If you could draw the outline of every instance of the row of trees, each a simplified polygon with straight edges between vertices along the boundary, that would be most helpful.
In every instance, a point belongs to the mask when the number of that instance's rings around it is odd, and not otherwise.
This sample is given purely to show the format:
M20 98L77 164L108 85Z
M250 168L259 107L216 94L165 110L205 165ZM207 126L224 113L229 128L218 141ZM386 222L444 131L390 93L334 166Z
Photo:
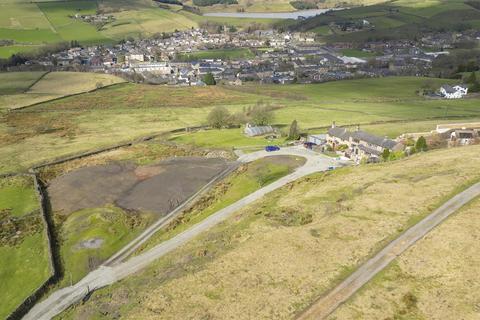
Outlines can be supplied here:
M273 107L262 103L257 103L254 107L245 108L242 112L232 113L226 108L221 106L214 107L207 117L207 122L210 127L218 129L241 125L247 123L251 123L255 125L262 126L271 124L274 119Z

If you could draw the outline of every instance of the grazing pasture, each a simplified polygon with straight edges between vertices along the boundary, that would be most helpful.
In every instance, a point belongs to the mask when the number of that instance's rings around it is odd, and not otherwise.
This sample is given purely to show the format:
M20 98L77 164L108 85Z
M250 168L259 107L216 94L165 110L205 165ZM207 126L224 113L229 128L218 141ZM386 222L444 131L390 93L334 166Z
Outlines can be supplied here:
M292 29L303 30L320 31L318 35L323 35L324 40L333 41L352 42L356 43L370 40L377 41L397 39L411 39L423 32L432 32L446 30L455 30L460 25L469 25L473 27L480 23L480 12L473 10L464 0L433 0L423 1L399 0L367 6L338 11L325 15L315 17L297 23ZM338 29L335 34L325 35L323 28L333 22L340 23L355 21L361 21L367 19L375 27L373 31L368 28L354 32L343 32Z
M239 112L260 102L274 108L275 124L288 126L295 118L303 129L329 126L334 120L339 125L366 125L379 124L377 134L388 134L402 132L403 128L413 131L422 131L427 127L423 121L458 120L480 118L477 98L452 101L427 99L414 93L425 83L426 79L406 77L344 81L321 84L279 86L271 85L222 86L187 88L128 84L122 84L78 96L70 97L38 105L33 108L11 112L0 121L0 133L2 140L0 147L0 172L24 168L43 161L135 139L143 135L165 132L173 129L204 124L211 109L216 106L226 106L232 113ZM264 144L266 140L257 139L245 140L241 134L230 132L222 143L222 138L213 138L227 148L234 145L237 138L240 145ZM180 137L183 141L208 145L208 141L198 132L198 138ZM428 79L439 86L446 80ZM418 120L419 128L414 125Z
M59 98L64 96L76 94L93 90L114 84L124 82L124 80L115 76L105 74L70 72L52 72L48 73L42 72L13 72L11 73L0 73L0 110L13 109Z
M29 177L0 178L0 289L2 293L2 302L0 306L0 318L5 318L11 312L41 285L47 280L51 273L49 265L49 259L46 236L44 232L44 226L41 219L38 200L34 191L33 180Z
M46 73L42 71L38 71L36 72L16 72L0 73L0 95L5 95L22 93L26 91L41 77Z

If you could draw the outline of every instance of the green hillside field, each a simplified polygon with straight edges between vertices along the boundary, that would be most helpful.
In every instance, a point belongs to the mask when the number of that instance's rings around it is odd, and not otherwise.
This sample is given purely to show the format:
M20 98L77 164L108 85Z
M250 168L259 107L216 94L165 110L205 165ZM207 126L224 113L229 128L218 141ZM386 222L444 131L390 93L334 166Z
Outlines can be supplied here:
M40 214L38 200L34 188L32 179L27 177L0 178L0 221L2 225L0 237L0 289L2 293L2 302L0 306L0 318L4 319L11 312L41 285L48 279L51 274L46 235ZM16 227L12 227L13 223L6 223L11 219L16 221Z
M233 113L239 112L260 102L274 107L275 125L288 126L295 118L303 129L325 128L335 121L339 125L361 125L379 134L395 136L401 133L433 130L437 122L463 121L480 118L477 98L457 100L432 100L419 96L415 92L427 80L422 78L399 77L390 78L356 80L307 85L289 85L285 86L263 85L191 87L187 88L129 84L120 84L92 92L43 103L30 108L9 112L0 119L0 172L24 169L35 164L55 158L87 151L96 148L108 146L154 133L160 133L179 128L204 124L209 111L216 106L224 106ZM211 139L218 133L211 131L205 133L195 133L181 138L182 143L199 143L206 146L215 144L218 138ZM222 148L249 145L251 141L242 136L241 129L230 133L220 144ZM449 81L441 79L430 79L437 86ZM252 145L262 145L267 142L259 142L252 140Z
M355 8L334 12L299 22L292 27L293 29L307 31L307 30L316 31L327 41L359 42L369 40L379 40L403 38L412 39L422 32L446 30L458 30L465 28L478 26L480 22L480 11L472 7L462 0L428 0L424 1L396 0L387 3ZM339 23L360 21L364 19L368 20L374 27L374 30L366 30L348 33L337 29L332 29L330 34L325 32L325 28L332 22Z

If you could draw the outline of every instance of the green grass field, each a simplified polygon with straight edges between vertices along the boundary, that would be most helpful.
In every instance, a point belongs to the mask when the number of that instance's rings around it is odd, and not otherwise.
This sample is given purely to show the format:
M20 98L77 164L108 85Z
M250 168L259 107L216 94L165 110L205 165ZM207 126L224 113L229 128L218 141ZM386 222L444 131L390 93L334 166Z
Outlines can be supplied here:
M47 242L40 216L38 202L31 178L23 177L13 177L0 179L0 222L2 226L0 234L0 289L2 293L2 302L0 306L0 318L5 318L12 311L50 276L49 259L47 248ZM20 222L16 228L12 229L11 223L2 224L8 219L14 219L21 221L29 220L25 222Z
M22 93L28 90L39 78L45 74L42 70L37 72L16 72L0 73L0 80L1 78L0 87L0 95L6 95Z
M280 145L286 142L284 138L274 139L265 139L265 137L248 137L243 134L243 127L239 129L204 130L203 130L192 133L186 133L173 135L169 140L179 144L186 144L200 147L221 148L230 149L236 147L262 147L268 145Z
M255 56L250 49L239 48L241 49L228 49L210 50L198 51L186 54L181 54L177 56L177 59L181 61L194 61L204 59L221 59L225 60L234 59L245 59L252 58Z
M408 39L412 39L420 33L447 30L453 30L463 23L475 28L480 22L480 12L473 9L462 0L428 0L424 1L398 0L364 7L356 7L351 9L339 11L326 15L316 17L297 23L294 29L315 31L327 41L361 42L369 40ZM349 33L337 30L336 34L329 35L325 33L325 27L332 22L340 23L350 21L360 21L364 19L368 20L374 27L374 31L369 29Z
M375 57L376 55L375 53L371 52L364 51L355 49L343 49L345 50L341 50L341 53L346 56L350 57L367 58Z
M125 82L124 80L118 77L106 74L70 72L51 72L47 74L44 72L13 72L9 73L0 73L0 111L7 109L12 109L50 100L65 96L94 90L99 88L117 83Z
M477 98L453 101L431 100L415 95L415 91L423 85L426 79L409 77L357 80L308 85L277 86L273 85L229 87L182 88L127 84L123 84L89 93L45 103L22 111L12 112L0 120L0 172L24 169L36 163L132 139L155 132L162 132L183 127L204 124L209 111L216 106L225 106L232 112L238 112L261 101L276 107L274 124L288 126L295 118L303 129L329 126L334 120L339 125L369 124L387 122L375 132L389 134L407 131L424 131L427 127L426 121L432 121L432 129L436 120L462 121L480 117ZM236 145L263 145L265 141L258 139L247 140L238 132L228 131L225 137L215 137L213 141L225 147ZM197 144L209 144L208 132L200 133L197 138L184 137L185 142L198 139ZM433 80L435 85L440 86L445 80Z
M62 280L61 285L70 285L70 281L77 282L87 274L137 236L145 227L148 222L153 219L147 215L136 216L112 205L102 208L96 208L80 210L69 215L61 225L60 232L62 241L61 246L61 254L63 266L65 270L65 276ZM97 248L90 248L82 246L84 242L93 239L99 239L103 243Z

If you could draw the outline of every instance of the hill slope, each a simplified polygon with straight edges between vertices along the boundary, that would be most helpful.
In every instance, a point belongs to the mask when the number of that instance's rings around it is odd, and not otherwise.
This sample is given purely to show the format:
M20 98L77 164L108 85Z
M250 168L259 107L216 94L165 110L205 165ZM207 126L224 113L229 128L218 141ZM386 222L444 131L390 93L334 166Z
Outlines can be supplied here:
M369 28L355 32L345 32L337 28L330 26L331 35L325 38L329 41L349 41L358 42L368 40L372 41L394 39L413 39L423 32L438 31L452 31L475 27L480 25L480 11L463 0L431 0L427 1L397 0L387 3L332 12L328 14L311 18L293 25L292 30L315 31L325 35L325 28L332 24L354 23L366 20L373 25L373 30Z
M106 289L96 292L87 303L67 312L61 319L83 318L93 319L101 314L112 317L152 319L201 318L228 318L243 319L262 318L289 319L351 272L368 257L379 250L389 241L467 185L479 179L480 164L462 160L477 156L480 146L476 146L425 153L397 162L341 169L331 173L316 174L273 193L246 209L241 211L233 218L155 263L149 269ZM439 246L446 249L452 242L442 242ZM466 289L469 284L463 283L461 288Z

